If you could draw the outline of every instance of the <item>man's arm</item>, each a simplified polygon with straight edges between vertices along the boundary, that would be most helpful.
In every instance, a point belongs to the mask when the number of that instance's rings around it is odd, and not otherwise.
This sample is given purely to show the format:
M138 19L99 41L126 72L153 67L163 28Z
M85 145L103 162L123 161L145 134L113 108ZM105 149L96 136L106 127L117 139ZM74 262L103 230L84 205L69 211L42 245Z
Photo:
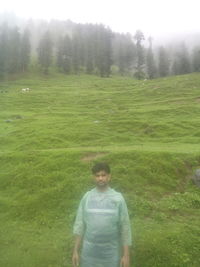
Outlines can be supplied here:
M122 198L120 213L121 229L122 247L123 251L122 254L121 263L121 267L129 267L130 265L130 247L132 242L131 233L130 221L129 217L126 203L123 197Z
M82 240L82 236L79 235L75 235L75 241L73 253L72 258L73 267L75 267L79 266L80 260L79 252L80 250Z
M86 194L82 199L79 205L79 206L74 224L73 228L73 232L75 236L75 242L73 251L72 258L73 267L77 267L78 266L80 262L80 258L79 253L82 241L82 237L84 234L85 227L84 220L84 201Z

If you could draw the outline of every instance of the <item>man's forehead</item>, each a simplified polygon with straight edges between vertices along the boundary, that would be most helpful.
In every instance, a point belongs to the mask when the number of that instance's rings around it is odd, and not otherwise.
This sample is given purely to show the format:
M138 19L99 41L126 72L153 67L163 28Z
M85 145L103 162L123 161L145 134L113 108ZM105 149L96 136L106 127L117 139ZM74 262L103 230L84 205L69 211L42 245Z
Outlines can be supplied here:
M106 175L104 174L108 175L108 173L104 170L103 170L96 172L95 175L101 175L103 174Z

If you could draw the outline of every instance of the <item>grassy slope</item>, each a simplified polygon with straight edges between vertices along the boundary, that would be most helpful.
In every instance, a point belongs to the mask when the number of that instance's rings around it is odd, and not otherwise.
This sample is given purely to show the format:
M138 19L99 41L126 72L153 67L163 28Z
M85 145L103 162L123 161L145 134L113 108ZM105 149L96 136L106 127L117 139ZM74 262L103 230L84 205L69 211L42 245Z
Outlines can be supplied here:
M198 249L200 245L198 240L200 199L199 190L192 184L190 177L194 169L200 165L200 120L200 78L198 74L194 74L150 81L136 81L132 79L115 77L106 79L88 76L73 76L53 75L47 78L36 76L27 77L0 84L0 158L1 218L0 229L1 239L0 250L2 254L0 258L0 266L37 266L70 267L72 243L71 230L77 206L81 196L91 186L89 169L97 157L110 163L113 170L113 187L122 192L127 200L133 225L134 249L133 266L200 266ZM27 93L20 92L23 87L28 87L32 90Z

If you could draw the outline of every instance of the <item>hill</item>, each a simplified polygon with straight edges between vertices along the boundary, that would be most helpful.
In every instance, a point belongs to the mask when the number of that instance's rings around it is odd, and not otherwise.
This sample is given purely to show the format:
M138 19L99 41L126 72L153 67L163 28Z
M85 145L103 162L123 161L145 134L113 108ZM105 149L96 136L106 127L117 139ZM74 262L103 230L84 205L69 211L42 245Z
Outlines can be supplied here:
M71 267L71 252L73 244L72 227L78 203L82 194L92 187L90 168L96 160L104 160L111 164L112 172L112 186L123 193L128 204L132 225L134 242L132 260L132 267L167 266L199 266L199 218L200 198L199 189L190 181L195 168L200 167L200 120L200 74L192 74L161 79L140 81L125 77L115 77L103 79L93 76L67 76L56 74L48 76L30 75L0 83L0 165L0 185L1 221L0 226L1 240L0 249L1 253L0 266L38 267L42 266ZM24 92L21 88L31 88Z

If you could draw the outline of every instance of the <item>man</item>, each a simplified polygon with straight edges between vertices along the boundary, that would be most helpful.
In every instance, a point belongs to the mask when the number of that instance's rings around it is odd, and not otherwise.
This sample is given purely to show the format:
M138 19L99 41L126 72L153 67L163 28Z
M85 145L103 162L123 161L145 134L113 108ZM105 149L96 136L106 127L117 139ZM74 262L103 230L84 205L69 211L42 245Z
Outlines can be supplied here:
M80 203L74 225L75 242L72 260L74 267L79 266L79 262L81 267L130 267L129 251L129 247L131 244L131 232L129 218L126 204L122 195L109 187L109 182L111 177L109 165L105 163L97 163L92 169L93 174L96 187L84 195ZM81 257L79 257L79 251L81 247Z

